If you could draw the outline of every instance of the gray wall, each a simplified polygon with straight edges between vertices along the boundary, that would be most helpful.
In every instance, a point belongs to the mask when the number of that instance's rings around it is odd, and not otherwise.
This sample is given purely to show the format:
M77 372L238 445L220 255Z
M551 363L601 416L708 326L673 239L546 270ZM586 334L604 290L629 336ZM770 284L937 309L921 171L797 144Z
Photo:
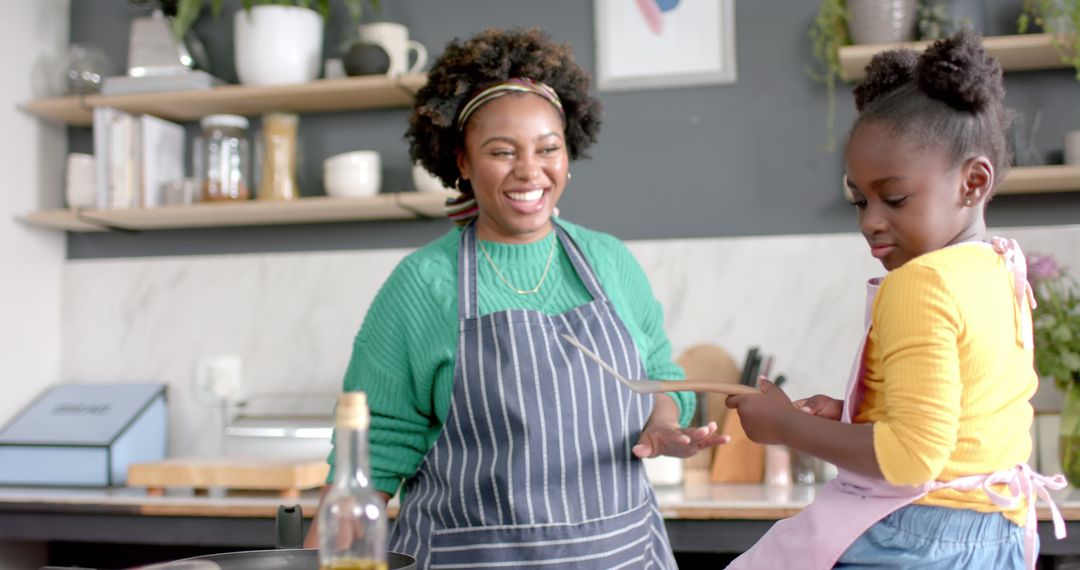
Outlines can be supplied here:
M736 5L738 81L735 85L604 93L604 127L591 159L572 166L574 178L560 205L564 218L629 239L671 238L854 231L854 212L840 197L841 154L825 152L825 88L804 73L811 61L807 31L818 2L743 1ZM448 229L445 220L406 222L323 224L297 226L69 235L68 258L372 248L418 246ZM502 0L387 0L378 18L408 24L413 37L426 44L434 56L450 38L468 36L487 27L542 26L557 40L572 43L578 61L588 70L595 70L592 2L577 0L512 1ZM303 115L301 128L305 159L301 180L307 195L320 193L322 160L335 153L362 148L378 149L384 157L384 190L411 188L407 150L402 139L407 113L406 109ZM1007 74L1008 103L1028 117L1043 112L1036 143L1046 160L1060 160L1063 133L1080 127L1080 84L1069 70ZM128 22L142 11L117 0L79 0L71 6L71 41L100 44L120 67L126 61ZM994 226L1080 223L1080 193L998 197L988 211L989 223ZM231 59L231 18L212 19L207 13L195 26L209 49L219 76L236 81ZM1019 1L987 0L988 36L1013 32ZM842 138L854 115L850 86L840 86L837 131ZM71 151L92 151L90 129L70 128ZM327 54L348 26L340 10L328 25ZM240 3L229 0L226 15Z

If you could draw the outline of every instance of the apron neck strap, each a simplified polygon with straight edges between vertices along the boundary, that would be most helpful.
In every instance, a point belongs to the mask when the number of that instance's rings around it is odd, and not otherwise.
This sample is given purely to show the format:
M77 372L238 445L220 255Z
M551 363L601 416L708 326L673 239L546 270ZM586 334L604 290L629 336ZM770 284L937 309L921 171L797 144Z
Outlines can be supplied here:
M866 303L864 315L864 331L853 363L845 393L845 400L841 420L846 423L851 423L861 402L866 385L862 382L865 371L865 351L866 343L871 327L873 303L883 278L871 278L866 285Z
M1008 270L1012 272L1014 280L1014 288L1017 304L1018 337L1025 348L1034 348L1032 321L1024 316L1022 308L1026 302L1032 311L1037 305L1033 290L1027 277L1027 263L1026 258L1016 240L999 237L991 237L990 245L1004 260Z

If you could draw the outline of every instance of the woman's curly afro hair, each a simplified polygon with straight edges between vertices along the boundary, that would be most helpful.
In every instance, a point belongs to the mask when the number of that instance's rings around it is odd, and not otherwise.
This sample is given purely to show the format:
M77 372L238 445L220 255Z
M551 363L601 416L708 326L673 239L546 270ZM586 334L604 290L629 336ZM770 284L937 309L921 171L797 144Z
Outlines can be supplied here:
M600 127L600 102L589 94L590 77L573 59L570 45L554 43L547 35L537 28L523 30L489 29L463 42L451 41L428 74L428 83L418 91L406 136L410 147L410 156L450 187L454 186L459 175L456 159L457 151L462 147L462 137L455 124L459 111L473 95L490 86L515 77L527 78L546 84L557 92L564 110L564 134L569 156L573 160L587 157L586 150L596 140Z

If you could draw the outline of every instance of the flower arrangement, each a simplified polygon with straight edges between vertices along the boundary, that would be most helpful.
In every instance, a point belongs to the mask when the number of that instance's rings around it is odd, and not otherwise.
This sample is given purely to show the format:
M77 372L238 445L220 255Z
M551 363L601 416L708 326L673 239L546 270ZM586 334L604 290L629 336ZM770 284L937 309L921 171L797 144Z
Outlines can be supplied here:
M1035 347L1035 361L1036 369L1040 375L1054 378L1059 388L1066 392L1072 384L1080 384L1080 288L1053 257L1033 254L1028 257L1028 275L1034 289L1037 305L1033 312Z

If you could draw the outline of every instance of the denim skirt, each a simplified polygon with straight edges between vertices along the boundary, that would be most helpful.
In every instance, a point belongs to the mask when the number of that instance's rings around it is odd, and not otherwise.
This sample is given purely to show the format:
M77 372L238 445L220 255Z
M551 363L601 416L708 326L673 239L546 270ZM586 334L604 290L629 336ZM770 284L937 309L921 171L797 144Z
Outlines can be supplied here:
M840 558L835 568L854 569L918 568L923 569L1011 569L1022 570L1024 566L1024 529L1008 520L1001 513L981 513L970 510L920 505L909 505L889 515L865 531Z

